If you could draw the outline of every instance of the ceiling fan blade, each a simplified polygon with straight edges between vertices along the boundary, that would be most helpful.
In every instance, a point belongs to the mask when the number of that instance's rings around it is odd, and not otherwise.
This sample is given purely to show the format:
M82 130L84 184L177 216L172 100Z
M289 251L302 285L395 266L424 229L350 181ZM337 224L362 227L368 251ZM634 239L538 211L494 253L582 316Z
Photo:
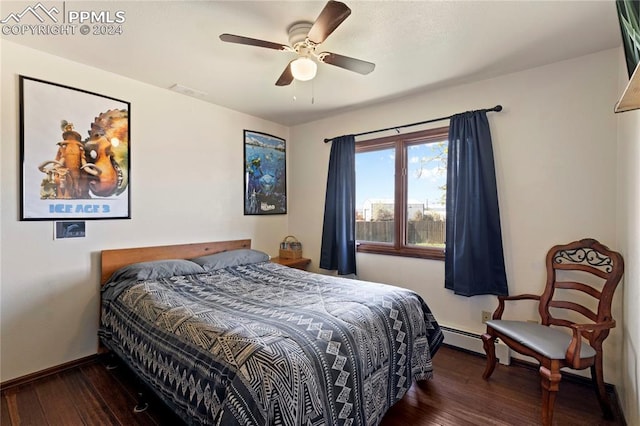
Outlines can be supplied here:
M324 52L320 54L320 56L322 62L346 69L352 71L362 74L368 74L374 70L375 64L370 62L329 52Z
M290 49L288 46L282 44L241 36L226 33L219 36L220 40L227 42L260 47L286 51Z
M294 79L293 75L291 71L291 63L289 63L279 78L276 83L277 86L286 86L290 84Z
M316 20L309 32L307 37L315 44L320 44L349 16L351 12L350 8L343 3L336 1L330 0L325 6Z

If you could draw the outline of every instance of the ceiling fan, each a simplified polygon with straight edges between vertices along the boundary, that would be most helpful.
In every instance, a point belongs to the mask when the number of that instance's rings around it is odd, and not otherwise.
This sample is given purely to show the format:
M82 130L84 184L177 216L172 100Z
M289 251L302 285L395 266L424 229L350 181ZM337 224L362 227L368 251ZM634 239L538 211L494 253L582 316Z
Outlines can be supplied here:
M329 52L316 53L316 48L351 14L351 9L342 2L330 0L313 23L308 21L298 21L289 26L288 30L289 38L289 45L277 43L225 33L220 35L221 41L254 46L295 53L299 56L289 63L277 81L276 86L287 86L295 79L303 81L311 80L315 77L317 66L316 61L332 65L365 75L373 71L375 67L374 63Z

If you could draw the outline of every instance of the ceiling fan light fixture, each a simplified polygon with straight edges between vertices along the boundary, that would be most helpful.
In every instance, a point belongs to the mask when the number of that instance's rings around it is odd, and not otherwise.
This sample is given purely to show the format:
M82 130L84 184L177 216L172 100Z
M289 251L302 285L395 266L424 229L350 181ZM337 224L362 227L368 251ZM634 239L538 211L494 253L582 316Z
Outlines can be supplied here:
M289 45L225 33L219 36L220 40L224 42L260 47L297 54L297 59L289 62L276 82L275 85L280 87L290 85L294 80L307 81L314 79L317 71L317 62L334 66L365 75L373 71L375 67L374 63L330 52L315 53L318 47L351 13L351 9L340 1L328 0L326 4L314 22L308 21L297 21L290 25L287 30L289 37Z
M300 81L308 81L312 79L316 76L317 68L316 62L311 59L307 57L301 57L291 62L290 66L292 74L294 78Z

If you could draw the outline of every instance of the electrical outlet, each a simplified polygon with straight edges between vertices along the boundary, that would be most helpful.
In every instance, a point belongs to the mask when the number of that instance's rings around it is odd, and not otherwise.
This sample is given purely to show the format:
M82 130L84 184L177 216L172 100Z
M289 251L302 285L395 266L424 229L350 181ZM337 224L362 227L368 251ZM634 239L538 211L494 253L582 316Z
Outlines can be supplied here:
M492 312L488 311L482 311L482 322L483 324L487 322L487 321L492 319Z

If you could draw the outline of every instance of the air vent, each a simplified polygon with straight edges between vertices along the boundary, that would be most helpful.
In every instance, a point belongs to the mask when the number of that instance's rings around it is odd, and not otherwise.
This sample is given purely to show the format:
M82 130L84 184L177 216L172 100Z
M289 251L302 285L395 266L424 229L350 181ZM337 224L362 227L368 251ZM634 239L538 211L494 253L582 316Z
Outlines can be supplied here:
M207 93L181 85L177 83L170 87L170 90L189 96L199 98L203 98L207 96Z

